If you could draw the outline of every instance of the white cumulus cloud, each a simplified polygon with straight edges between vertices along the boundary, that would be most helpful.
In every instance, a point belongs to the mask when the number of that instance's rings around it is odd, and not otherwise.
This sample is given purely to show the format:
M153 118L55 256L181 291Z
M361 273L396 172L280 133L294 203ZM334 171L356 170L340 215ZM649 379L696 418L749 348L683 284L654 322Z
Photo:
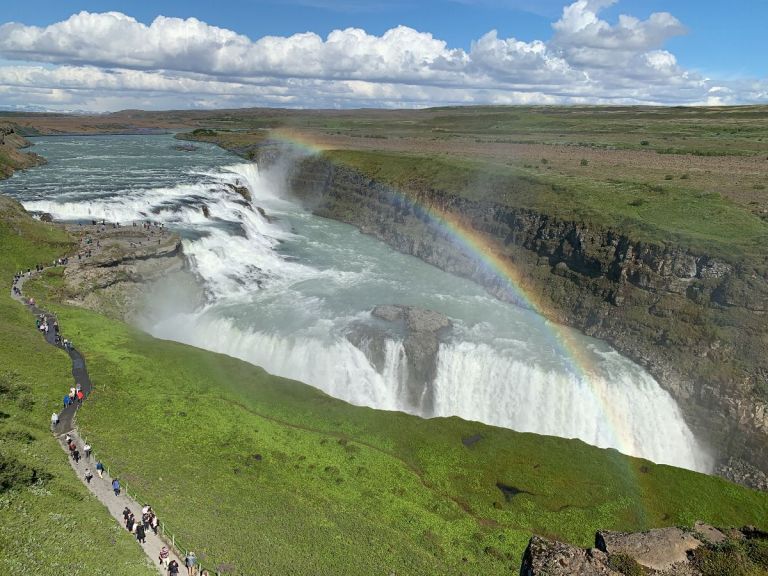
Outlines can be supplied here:
M643 20L624 14L613 23L601 18L601 12L618 0L578 0L565 7L553 27L552 38L530 41L502 37L494 30L473 41L470 49L454 48L430 33L401 25L376 36L358 28L336 29L325 37L309 32L287 36L266 36L253 40L244 35L191 18L184 19L159 16L148 25L120 12L90 13L85 11L43 28L10 22L0 25L0 56L8 63L0 66L0 104L17 105L25 99L32 105L78 105L96 110L138 106L152 108L171 107L284 105L289 106L421 106L457 103L569 103L573 102L696 103L718 98L737 102L742 95L765 100L765 83L755 81L741 90L711 91L716 86L709 80L680 67L674 55L664 48L668 39L686 32L684 26L668 12L655 13Z

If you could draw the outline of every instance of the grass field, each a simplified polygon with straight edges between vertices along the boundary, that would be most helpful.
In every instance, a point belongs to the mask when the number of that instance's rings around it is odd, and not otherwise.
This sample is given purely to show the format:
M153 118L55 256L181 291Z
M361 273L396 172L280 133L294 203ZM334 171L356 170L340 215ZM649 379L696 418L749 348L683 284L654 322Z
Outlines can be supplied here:
M155 573L132 537L117 525L100 503L93 498L73 473L62 450L49 431L50 415L56 410L71 381L69 357L46 344L35 328L34 317L8 296L14 271L48 261L67 252L70 245L67 236L58 230L32 221L19 206L0 197L0 276L3 294L0 300L0 573L11 575L79 575L148 576Z
M676 182L664 184L650 184L625 178L615 178L602 182L587 182L582 178L538 169L546 164L512 167L481 161L367 151L333 150L324 153L332 162L354 168L374 180L385 183L402 192L437 190L475 200L532 209L568 220L575 220L615 228L635 239L654 243L673 242L699 252L731 260L751 256L762 256L768 239L768 223L716 192L691 192Z
M424 420L409 415L353 407L302 384L268 375L263 370L235 359L152 338L125 325L79 309L57 307L66 333L86 355L96 390L77 419L101 458L142 498L153 506L184 546L193 548L209 564L236 574L506 574L517 571L528 538L534 532L588 547L597 529L633 530L666 525L691 525L697 518L718 525L766 524L768 497L712 477L626 457L576 441L517 433L455 418ZM42 280L33 288L40 298L48 297ZM479 434L482 438L468 447L462 442Z

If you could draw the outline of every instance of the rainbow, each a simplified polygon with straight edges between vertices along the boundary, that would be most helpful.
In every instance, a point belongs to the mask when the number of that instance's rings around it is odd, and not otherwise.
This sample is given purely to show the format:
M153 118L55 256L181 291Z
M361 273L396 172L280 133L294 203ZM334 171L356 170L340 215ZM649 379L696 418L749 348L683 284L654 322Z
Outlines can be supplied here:
M532 318L544 326L553 346L567 361L567 370L576 379L586 384L605 417L609 433L613 436L611 444L625 454L636 454L633 435L626 422L611 406L607 384L599 375L599 370L595 364L594 355L587 350L576 331L549 319L558 317L558 313L526 283L524 276L509 257L500 253L498 247L488 238L474 229L458 215L447 212L392 187L387 186L388 194L410 205L418 206L426 217L427 224L448 239L464 254L478 264L486 278L493 278L501 289L503 298L533 311ZM271 140L280 142L310 154L320 154L333 147L295 131L275 130L270 135Z

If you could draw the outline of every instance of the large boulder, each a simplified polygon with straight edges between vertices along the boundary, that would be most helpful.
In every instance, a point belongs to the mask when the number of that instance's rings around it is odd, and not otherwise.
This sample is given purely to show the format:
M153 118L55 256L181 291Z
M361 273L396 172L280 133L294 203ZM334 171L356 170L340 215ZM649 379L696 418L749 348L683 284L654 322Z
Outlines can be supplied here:
M436 375L440 342L445 332L451 325L450 319L442 313L410 306L394 305L381 305L374 308L371 313L373 317L397 325L405 335L403 345L407 359L408 371L408 380L407 387L399 392L402 399L411 407L423 415L430 416L434 411L434 380Z
M675 564L684 564L688 562L688 552L699 548L703 543L690 532L674 527L649 530L645 532L630 533L607 531L599 531L596 536L596 547L609 555L622 554L632 557L638 564L657 571L663 571L671 569Z
M546 539L538 536L533 536L530 540L524 556L520 572L520 576L621 576L621 573L611 569L607 564L608 556L602 551L595 549L586 550L560 542Z

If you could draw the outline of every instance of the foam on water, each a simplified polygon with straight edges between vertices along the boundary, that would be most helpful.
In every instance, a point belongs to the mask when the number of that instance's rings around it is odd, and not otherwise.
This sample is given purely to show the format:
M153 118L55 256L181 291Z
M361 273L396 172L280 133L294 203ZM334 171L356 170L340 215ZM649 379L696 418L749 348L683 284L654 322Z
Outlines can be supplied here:
M397 334L384 341L383 360L376 369L368 355L345 338L349 327L370 321L371 305L391 303L414 304L442 311L456 319L452 340L440 345L435 383L435 415L453 415L523 431L577 438L598 446L619 448L655 461L706 471L710 465L670 396L646 371L602 345L591 350L600 369L592 386L572 374L544 342L524 312L494 300L476 286L393 252L341 225L313 217L294 206L255 164L228 161L212 148L210 157L167 153L167 167L157 156L143 163L141 155L166 150L153 139L147 152L144 140L127 140L132 155L121 157L119 141L107 140L110 154L102 154L84 141L57 140L45 154L53 165L19 174L4 184L32 211L51 213L55 218L68 220L159 221L181 232L188 262L210 295L205 307L197 312L158 317L146 328L158 337L176 340L246 360L279 375L301 380L351 403L391 410L415 410L402 399L409 380L407 354ZM609 404L627 424L624 438L616 438L600 410ZM77 171L77 185L57 186L53 181L63 157L70 175ZM252 206L232 188L247 185ZM171 171L175 162L184 163L184 170ZM254 207L262 207L273 218L266 218ZM153 177L162 183L152 188ZM137 164L133 177L130 162Z

